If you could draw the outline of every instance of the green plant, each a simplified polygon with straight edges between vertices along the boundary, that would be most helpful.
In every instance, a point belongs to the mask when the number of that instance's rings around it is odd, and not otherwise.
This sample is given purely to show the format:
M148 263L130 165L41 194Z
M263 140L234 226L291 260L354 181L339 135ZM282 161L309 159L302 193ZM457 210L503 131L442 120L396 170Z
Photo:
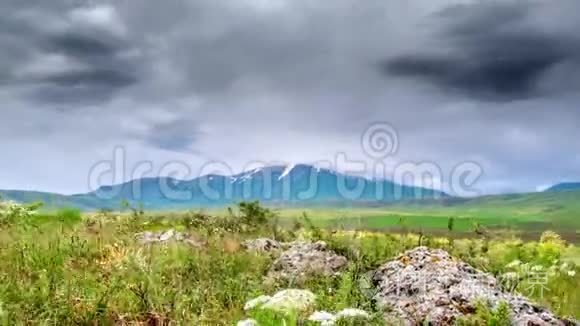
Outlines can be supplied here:
M242 221L246 224L250 226L258 226L267 224L275 215L272 211L260 205L258 201L252 202L242 202L238 204L238 209L240 213L240 217Z
M510 313L510 309L507 303L503 302L499 303L495 309L491 309L487 304L483 302L478 302L476 309L476 313L472 316L464 318L460 318L457 324L464 326L478 326L482 325L495 326L508 326L512 325Z
M0 201L0 227L9 227L15 225L22 225L27 226L33 224L33 218L37 215L37 211L42 205L42 203L36 203L25 205L10 201Z

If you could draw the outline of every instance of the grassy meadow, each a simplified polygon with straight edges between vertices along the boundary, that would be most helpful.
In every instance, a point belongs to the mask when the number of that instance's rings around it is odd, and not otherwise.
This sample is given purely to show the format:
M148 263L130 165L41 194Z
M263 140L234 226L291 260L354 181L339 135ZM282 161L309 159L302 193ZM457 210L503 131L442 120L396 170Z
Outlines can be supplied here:
M580 318L580 248L563 240L555 232L547 232L534 240L522 240L513 234L490 235L481 233L464 238L402 232L396 233L324 228L344 213L348 217L349 211L314 210L306 212L306 217L294 218L300 212L288 210L277 212L253 204L232 209L226 214L208 215L197 212L151 213L133 209L123 213L105 212L85 214L70 209L44 214L35 213L35 209L14 204L10 209L0 210L0 322L4 325L234 325L237 321L252 317L263 325L298 325L315 325L304 321L304 315L289 316L243 309L245 302L260 295L291 287L308 289L317 295L317 309L332 311L349 307L360 308L372 314L373 318L367 324L382 325L382 314L361 284L361 276L383 264L405 250L421 245L445 249L455 256L499 278L510 275L504 290L519 292L550 308L558 315ZM349 259L349 268L338 277L320 277L297 284L264 282L264 276L275 258L266 253L253 253L241 249L242 240L266 237L281 241L306 240L324 240L333 249ZM368 226L384 227L401 215L414 223L447 229L450 221L442 210L440 215L402 211L392 214L369 209L356 212ZM176 242L148 245L141 244L135 237L138 232L170 229L184 231L200 240L201 247ZM526 273L531 269L544 271L547 276L544 293L535 290ZM488 319L489 312L477 312L472 325L493 324ZM470 227L457 217L450 232L462 232ZM438 216L442 221L432 222L432 216Z
M322 208L296 209L279 209L279 215L291 219L301 216L305 213L320 226L331 228L362 229L381 231L408 232L408 231L429 233L439 235L451 235L447 233L449 218L454 218L454 235L468 238L478 227L493 233L513 233L525 239L537 239L544 230L555 230L566 240L580 244L580 192L572 192L521 194L482 197L451 203L442 202L396 204L383 207Z

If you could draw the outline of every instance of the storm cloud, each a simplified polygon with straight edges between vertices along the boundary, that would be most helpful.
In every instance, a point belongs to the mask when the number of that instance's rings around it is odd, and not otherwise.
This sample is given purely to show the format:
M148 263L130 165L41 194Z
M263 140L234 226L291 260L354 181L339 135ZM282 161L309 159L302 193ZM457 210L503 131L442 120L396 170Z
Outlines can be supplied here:
M580 6L576 0L500 1L442 0L393 1L361 1L253 0L227 1L200 0L134 1L6 1L0 3L1 12L10 13L0 18L0 152L0 187L77 193L87 191L87 175L97 162L110 159L115 148L124 148L127 167L146 161L158 168L173 160L187 163L193 175L209 162L221 161L236 173L255 162L300 163L335 160L340 153L352 160L374 163L359 145L365 129L376 122L388 122L398 131L399 152L387 158L389 168L405 162L434 162L447 176L460 162L475 161L486 171L477 186L484 193L529 191L554 182L580 180L579 132L580 40Z
M438 49L425 49L419 52L388 59L382 65L384 72L393 76L412 77L424 80L441 88L459 92L466 96L473 96L491 100L509 100L545 96L547 90L543 89L541 83L551 70L566 64L580 65L580 40L576 33L554 29L539 24L534 14L542 11L549 4L538 2L518 1L492 2L467 5L459 5L446 9L433 18L441 21L434 36L438 42ZM558 92L575 91L580 85L575 81L566 88L554 90ZM556 0L551 6L559 6ZM429 54L426 50L436 50Z
M117 17L112 7L77 8L68 6L68 10L60 11L19 5L12 8L13 15L6 18L0 26L6 27L0 35L0 40L6 43L7 52L2 59L6 73L0 76L0 82L6 87L26 87L30 100L57 103L61 105L87 103L97 103L111 99L115 93L138 82L138 68L133 58L124 57L132 48L131 41L124 39L115 26Z

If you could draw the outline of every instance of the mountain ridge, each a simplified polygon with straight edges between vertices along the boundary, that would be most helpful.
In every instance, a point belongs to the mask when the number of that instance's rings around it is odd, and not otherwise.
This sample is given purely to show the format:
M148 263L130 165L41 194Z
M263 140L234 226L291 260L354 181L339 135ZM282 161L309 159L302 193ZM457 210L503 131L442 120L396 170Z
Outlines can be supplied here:
M298 164L287 166L268 166L231 175L209 174L188 180L180 180L168 177L149 177L132 180L118 184L102 186L93 192L71 195L64 195L45 192L21 191L0 191L5 198L23 202L42 201L54 206L70 206L83 209L117 208L120 202L125 200L133 204L140 204L149 209L181 208L203 206L223 206L245 200L257 200L271 204L305 204L309 205L328 202L367 202L390 203L406 200L417 200L449 197L446 193L432 189L398 184L386 179L373 179L351 175L320 167L304 164Z
M563 182L554 185L544 191L547 192L556 192L571 191L575 191L580 190L580 182Z

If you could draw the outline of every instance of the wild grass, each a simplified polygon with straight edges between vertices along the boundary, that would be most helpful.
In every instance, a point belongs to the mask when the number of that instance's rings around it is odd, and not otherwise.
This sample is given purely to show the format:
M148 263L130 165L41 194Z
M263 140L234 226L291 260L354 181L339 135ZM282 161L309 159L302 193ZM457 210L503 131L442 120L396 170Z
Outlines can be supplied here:
M249 313L242 310L245 302L260 295L291 287L307 288L318 296L318 309L334 311L349 307L360 308L374 314L372 324L381 325L381 314L363 283L365 273L379 266L403 251L421 245L445 249L455 256L502 279L509 272L518 276L505 286L535 299L562 316L580 317L580 271L575 264L578 260L578 247L565 243L557 235L549 233L536 241L524 242L516 238L493 239L489 238L452 239L412 234L397 234L319 229L308 219L297 220L291 225L279 226L272 211L254 205L242 206L219 218L190 211L165 216L134 210L131 215L106 212L83 216L79 212L67 210L48 215L32 214L11 219L0 228L0 322L5 325L231 325L240 320L253 316L264 325L281 325L283 318L288 325L295 325L299 316L285 317L266 312ZM333 249L349 258L349 269L339 277L321 277L299 284L263 282L263 278L273 260L271 255L247 252L241 248L241 241L258 237L268 237L286 241L298 239L324 240ZM166 230L172 228L186 231L207 242L203 247L193 247L179 241L145 246L135 239L135 234L147 230ZM532 285L526 274L530 268L544 270L548 278L545 292L531 291ZM500 312L483 312L480 317L489 322Z

